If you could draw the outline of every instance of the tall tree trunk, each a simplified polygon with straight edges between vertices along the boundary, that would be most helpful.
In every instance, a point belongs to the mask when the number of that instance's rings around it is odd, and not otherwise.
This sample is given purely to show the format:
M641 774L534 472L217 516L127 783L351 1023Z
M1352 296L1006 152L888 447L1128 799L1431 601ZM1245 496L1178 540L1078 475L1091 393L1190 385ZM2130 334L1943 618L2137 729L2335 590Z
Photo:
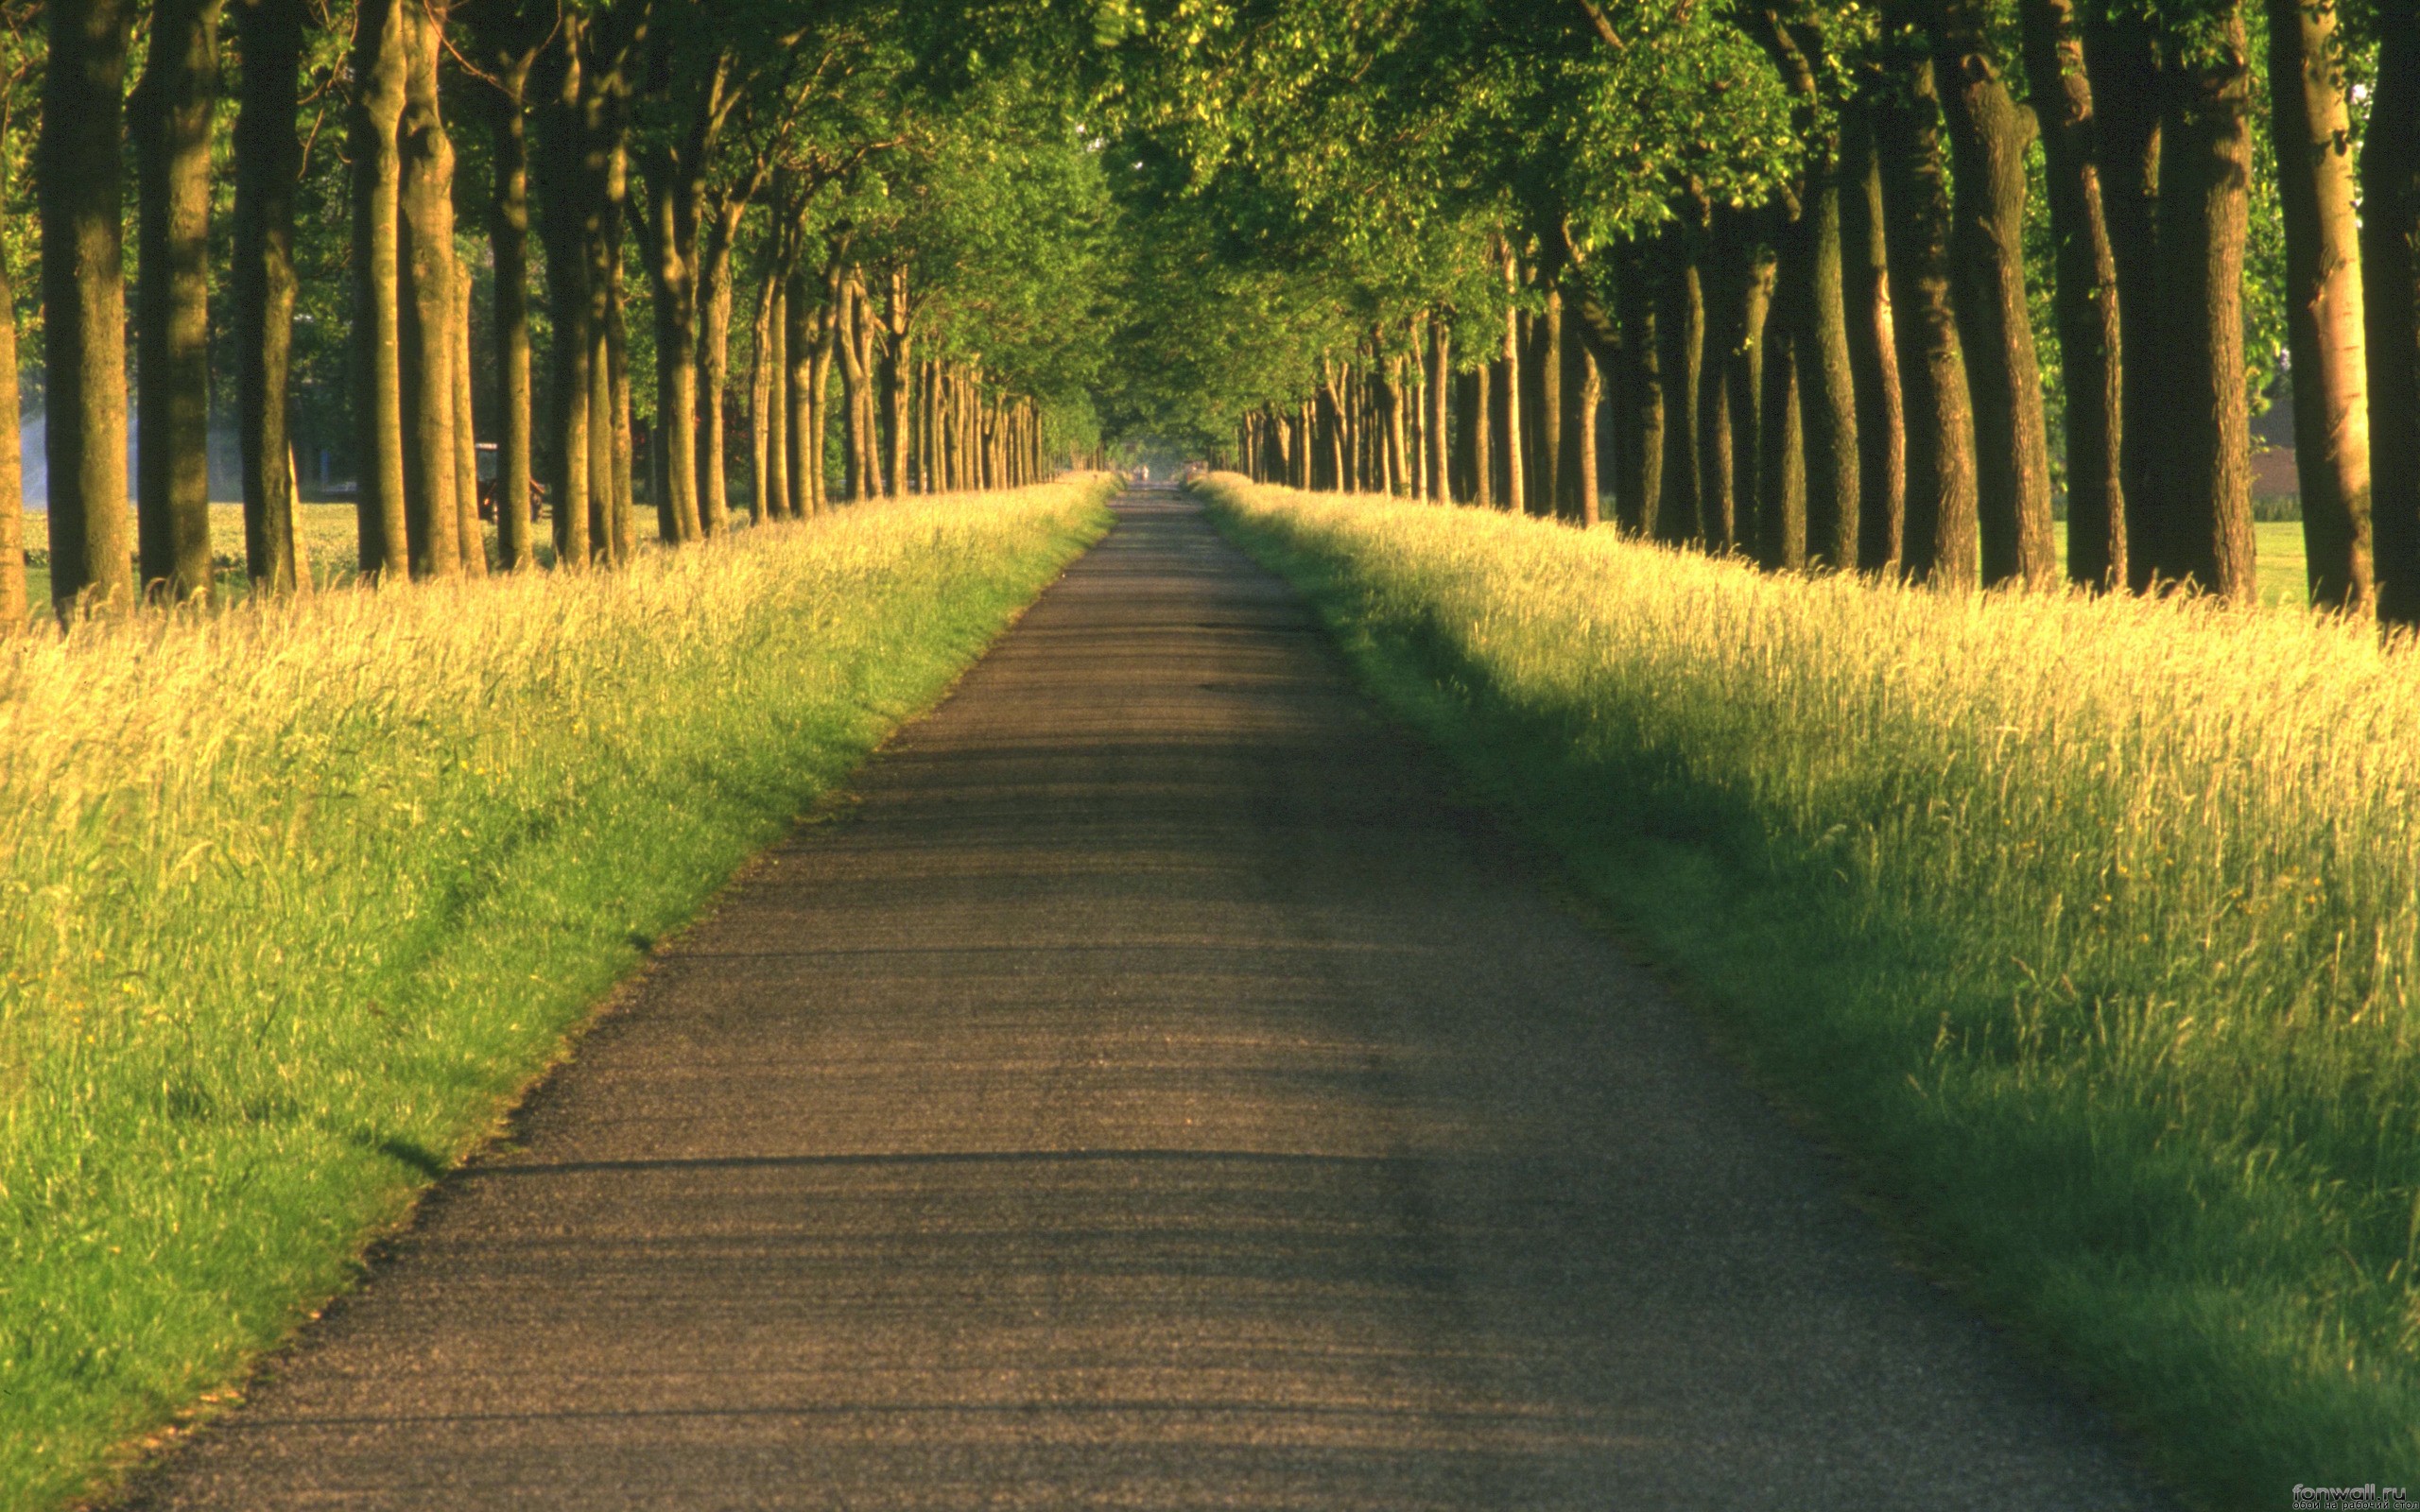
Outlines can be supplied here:
M606 73L597 110L604 147L604 192L597 244L593 248L595 286L602 295L593 302L598 323L596 372L598 384L592 412L605 418L602 434L591 433L595 471L606 480L601 517L612 531L604 552L616 566L629 563L635 556L633 454L628 353L625 279L629 201L628 100L617 73Z
M2157 425L2163 444L2159 477L2166 490L2160 574L2235 602L2256 601L2250 501L2249 413L2244 373L2241 286L2247 233L2252 78L2240 2L2229 6L2220 40L2190 54L2179 39L2169 39L2160 174L2159 228L2161 321L2158 355L2165 397Z
M2121 460L2120 355L2122 351L2116 264L2104 215L2092 94L2072 0L2023 0L2022 16L2026 65L2044 145L2048 205L2056 252L2053 293L2066 405L2068 578L2096 591L2122 588L2127 583L2126 499Z
M1426 322L1427 418L1424 435L1427 452L1427 466L1436 503L1450 503L1452 496L1449 463L1449 387L1452 381L1449 323L1441 313L1431 312Z
M302 147L296 126L305 15L303 0L241 0L234 14L242 57L240 110L234 129L233 257L230 271L234 311L238 393L238 424L248 575L256 593L286 594L298 587L289 407L293 314L297 288L294 259L295 193L302 172Z
M1564 346L1567 365L1564 387L1569 403L1564 431L1575 512L1570 516L1574 524L1586 530L1599 524L1599 462L1597 437L1603 390L1599 364L1586 343L1574 332L1567 332Z
M406 510L399 267L399 196L403 167L397 131L405 110L409 52L405 0L358 0L353 52L354 100L349 123L349 155L352 166L354 305L352 396L355 419L359 566L364 576L406 575L410 559Z
M1651 537L1658 534L1667 412L1651 257L1647 245L1636 241L1625 244L1619 260L1616 294L1621 338L1621 360L1616 369L1616 510L1620 525L1633 534Z
M1523 445L1524 410L1520 389L1520 349L1517 313L1508 301L1499 366L1498 400L1500 468L1504 489L1499 504L1514 514L1525 513L1525 451ZM1507 301L1518 294L1517 266L1510 244L1498 247Z
M458 266L455 281L456 309L450 331L453 339L455 494L457 512L457 539L465 574L483 578L490 569L487 546L477 503L477 448L472 370L473 290L469 270Z
M882 316L888 349L883 360L881 400L885 440L884 469L889 495L897 499L909 492L908 444L912 416L908 382L912 369L911 313L906 266L893 267L886 282L886 301Z
M1857 563L1861 518L1858 431L1842 279L1843 253L1840 181L1835 146L1827 141L1809 171L1797 233L1804 239L1805 292L1793 314L1800 322L1795 342L1806 482L1806 556L1810 562L1843 570Z
M863 501L872 494L866 472L870 459L864 422L865 399L868 378L856 327L861 317L859 281L853 267L839 289L839 298L832 308L830 321L840 362L844 410L842 467L845 497L852 503Z
M1773 206L1777 249L1775 277L1765 323L1759 367L1757 491L1754 551L1758 564L1770 571L1803 571L1807 559L1807 491L1801 369L1807 322L1800 306L1809 281L1790 265L1806 257L1807 243L1800 226L1800 206L1786 190Z
M1697 420L1699 491L1705 546L1711 555L1728 554L1739 540L1740 515L1754 516L1753 490L1747 509L1740 510L1730 369L1744 356L1746 305L1750 278L1738 218L1728 206L1714 207L1702 278L1705 308L1704 353L1700 384Z
M1697 428L1705 319L1694 222L1685 228L1667 228L1659 244L1658 326L1662 346L1660 359L1665 387L1663 491L1655 532L1660 540L1675 542L1703 542L1703 533L1699 489Z
M26 628L31 612L24 542L25 517L20 427L10 422L0 426L0 639L19 634ZM20 414L19 346L14 281L5 245L0 245L0 418ZM0 187L6 187L5 176L0 176Z
M1483 362L1475 366L1467 375L1470 421L1471 501L1477 508L1495 508L1494 436L1496 428L1493 402L1494 388L1492 364Z
M1744 217L1735 232L1737 314L1732 318L1737 348L1728 357L1720 377L1724 386L1732 440L1733 548L1755 557L1761 551L1764 369L1778 264L1768 234L1774 218L1770 211Z
M218 0L162 0L154 9L145 73L129 104L138 171L137 406L139 455L136 490L139 576L147 597L163 603L209 598L212 587L207 445L209 415L208 250L211 188L209 141L218 85Z
M1564 490L1563 465L1565 422L1564 316L1562 293L1551 281L1545 285L1543 309L1535 316L1532 363L1539 376L1536 381L1538 456L1532 472L1535 482L1530 512L1537 515L1568 518L1576 512L1576 502Z
M1935 70L1954 154L1956 196L1953 229L1954 294L1975 416L1983 581L2048 585L2059 574L2051 515L2047 430L2026 286L2023 232L2027 192L2025 156L2033 122L2013 98L1987 37L1989 0L1951 0L1933 25Z
M2160 378L2158 359L2160 279L2157 241L2162 89L2157 51L2151 25L2131 8L2096 4L2083 9L2083 26L2103 211L2115 270L2118 326L2119 449L2127 586L2139 593L2150 585L2156 568L2166 498L2156 474Z
M648 265L656 351L656 449L665 455L664 465L655 471L665 485L654 498L660 538L669 542L690 541L705 534L698 498L700 445L699 291L695 255L700 249L700 168L688 155L664 147L648 154L640 220L642 249Z
M2420 623L2420 2L2395 0L2380 9L2377 80L2361 155L2363 285L2376 530L2377 599L2381 617L2391 627L2407 628Z
M1859 99L1843 111L1841 137L1841 203L1842 292L1850 364L1857 403L1859 466L1858 566L1865 571L1891 571L1899 566L1905 494L1905 433L1888 277L1882 198L1871 101Z
M2287 245L2289 330L2298 473L2311 601L2331 609L2367 610L2373 599L2370 436L2363 350L2363 306L2348 104L2341 62L2335 0L2268 0L2272 122Z
M407 54L406 108L400 125L399 248L398 251L406 514L412 576L451 576L459 571L462 554L457 525L454 470L453 337L455 262L452 191L454 154L440 109L438 76L447 0L411 0L404 7Z
M784 343L789 402L786 422L789 510L795 518L809 518L825 506L825 402L839 307L846 291L837 255L827 267L812 272L803 265L795 268L785 295L786 331Z
M555 77L550 78L543 110L537 166L551 320L550 448L554 471L549 492L557 568L567 571L584 571L590 558L592 347L589 243L596 232L598 195L595 192L581 103L581 20L566 15Z
M536 564L529 512L534 470L530 324L528 304L529 170L526 97L530 63L527 54L507 60L495 76L499 87L485 93L493 154L489 229L494 273L493 321L497 376L498 444L493 493L500 566L507 571L520 571Z
M735 304L734 257L747 200L728 196L717 202L707 228L700 278L700 318L703 321L695 449L700 530L710 540L730 530L727 416L730 366L730 335Z
M1951 215L1940 142L1941 110L1927 56L1910 52L1893 60L1899 87L1876 113L1876 138L1886 213L1889 273L1906 432L1906 487L1902 567L1916 581L1955 588L1974 586L1979 571L1975 441L1967 376L1952 301L1950 260Z
M756 465L758 494L751 512L755 523L786 518L791 509L789 420L791 409L790 362L788 354L789 302L784 288L791 280L790 269L772 269L767 273L768 293L759 318L764 332L755 350L763 413L758 424L757 449L762 455Z

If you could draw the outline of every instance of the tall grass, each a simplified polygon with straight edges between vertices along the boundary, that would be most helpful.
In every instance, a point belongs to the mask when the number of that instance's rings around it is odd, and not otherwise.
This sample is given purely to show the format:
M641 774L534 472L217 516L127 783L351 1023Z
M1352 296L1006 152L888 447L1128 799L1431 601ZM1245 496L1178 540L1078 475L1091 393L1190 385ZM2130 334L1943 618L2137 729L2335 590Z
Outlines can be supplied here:
M2382 647L2370 630L2315 616L2115 598L1938 594L1844 577L1767 576L1744 565L1482 512L1296 495L1221 478L1211 485L1226 524L1317 595L1374 683L1539 833L1703 1000L1754 1070L1852 1153L1929 1263L2033 1340L2143 1433L2163 1469L2210 1505L2281 1506L2291 1485L2420 1481L2420 1025L2412 1005L2420 894L2420 651Z
M950 679L1102 526L1102 487L1081 484L861 509L644 561L629 572L318 596L204 617L147 618L0 644L0 1506L50 1505L91 1486L124 1445L221 1385L343 1282L364 1243L475 1142L642 952Z

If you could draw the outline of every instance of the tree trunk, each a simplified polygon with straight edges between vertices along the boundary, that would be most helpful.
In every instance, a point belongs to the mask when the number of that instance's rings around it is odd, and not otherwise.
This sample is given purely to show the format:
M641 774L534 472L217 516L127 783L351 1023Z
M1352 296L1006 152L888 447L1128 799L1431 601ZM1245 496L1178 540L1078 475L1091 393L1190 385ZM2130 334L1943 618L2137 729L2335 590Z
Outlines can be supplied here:
M296 590L295 519L289 420L292 329L296 289L294 256L295 191L302 173L302 146L295 127L305 20L304 0L240 0L235 20L242 56L240 110L234 129L233 257L230 272L233 304L247 570L255 593L283 595Z
M1777 255L1773 292L1767 311L1759 366L1757 493L1754 550L1757 562L1768 571L1801 571L1807 558L1807 491L1800 368L1807 322L1797 305L1805 297L1808 281L1789 266L1806 255L1806 243L1798 224L1798 208L1786 194L1775 207Z
M2289 334L2294 405L2296 454L2309 591L2313 603L2332 609L2368 610L2373 598L2370 436L2363 352L2363 306L2348 104L2341 64L2335 0L2268 0L2272 120L2287 247Z
M1566 332L1564 390L1569 405L1563 429L1573 511L1568 518L1582 529L1594 528L1599 522L1599 483L1597 435L1603 388L1598 363L1585 342L1574 332Z
M2363 212L2361 242L2377 553L2377 589L2380 616L2390 627L2407 628L2420 623L2420 4L2401 0L2380 10L2377 84L2360 163Z
M1545 306L1533 318L1532 365L1537 373L1536 385L1538 456L1534 466L1530 513L1542 516L1570 518L1577 505L1564 490L1564 456L1565 418L1564 314L1561 291L1549 282L1544 290Z
M1425 430L1428 471L1436 503L1450 503L1452 495L1449 463L1449 388L1452 379L1449 324L1442 313L1433 312L1428 316L1426 332L1427 419Z
M661 147L648 154L639 237L648 271L656 351L656 447L665 462L654 473L664 481L654 499L661 540L676 543L699 539L705 533L698 496L700 454L699 294L697 259L700 236L701 168L689 155Z
M1983 580L2046 586L2057 577L2046 424L2026 285L2023 237L2027 191L2025 156L2033 123L2013 98L1986 36L1987 0L1953 0L1933 26L1935 70L1954 155L1956 196L1952 236L1955 305L1974 409Z
M1494 438L1495 426L1492 402L1494 389L1492 364L1482 363L1474 367L1467 375L1467 393L1469 400L1471 501L1477 507L1492 509L1495 506Z
M1916 581L1952 588L1974 586L1979 570L1975 442L1967 376L1952 301L1950 260L1951 213L1940 145L1941 112L1928 57L1911 52L1893 60L1899 90L1876 113L1876 139L1886 214L1889 275L1906 431L1906 490L1902 567Z
M1623 355L1616 369L1616 510L1620 526L1635 535L1656 535L1662 485L1666 404L1651 259L1644 243L1625 243L1617 272L1616 292Z
M1738 541L1739 516L1734 409L1731 401L1730 370L1743 354L1749 276L1737 216L1726 206L1717 206L1712 218L1702 277L1705 309L1704 354L1699 387L1697 421L1699 496L1706 550L1715 556L1729 553ZM1754 517L1753 494L1746 514Z
M447 0L409 0L405 9L408 56L406 108L399 127L401 158L399 242L401 367L406 527L412 576L451 576L462 563L455 498L454 373L455 259L452 194L454 153L440 111L438 75Z
M2103 212L2116 278L2118 318L2118 442L2126 583L2137 593L2149 587L2155 570L2166 497L2155 473L2159 404L2159 265L2157 240L2162 86L2154 39L2148 23L2122 7L2086 5L2083 26Z
M16 635L26 629L31 613L24 542L25 517L20 428L16 424L0 425L0 639ZM14 281L6 246L0 244L0 417L20 414L19 346ZM5 175L0 175L0 187L6 187Z
M780 286L789 279L786 270L769 268L760 299L752 401L754 410L752 523L785 519L789 507L787 423L789 410L786 348L787 302Z
M521 571L536 563L528 514L534 469L530 324L528 305L529 171L526 99L529 64L527 55L508 61L495 75L500 87L486 92L493 156L489 229L494 273L493 321L497 375L498 445L493 492L499 561L504 571Z
M2165 398L2155 425L2163 444L2159 473L2166 492L2159 574L2235 602L2256 602L2250 498L2249 414L2244 374L2241 287L2247 232L2252 77L2240 2L2230 5L2221 42L2187 61L2174 61L2185 48L2170 39L2161 133L2159 227L2161 320L2158 358Z
M209 598L212 587L208 504L210 132L218 86L217 0L162 0L154 9L144 75L129 103L138 172L137 409L139 453L136 491L139 577L146 597L160 603Z
M1703 541L1698 471L1698 399L1703 370L1704 310L1694 227L1667 229L1660 241L1661 277L1658 284L1661 371L1665 380L1663 490L1656 533L1660 540L1679 543Z
M537 163L550 316L552 477L549 499L557 569L582 572L590 558L590 417L592 332L588 245L594 233L597 196L592 190L587 137L582 122L579 50L582 24L577 16L565 17L558 76L549 84L540 124L542 128Z
M487 546L477 503L477 450L472 374L473 290L469 270L458 267L455 318L450 328L454 342L455 494L457 512L457 538L464 572L473 576L485 577L489 569Z
M884 471L888 494L896 499L909 492L908 448L912 413L908 382L912 368L911 313L905 265L894 267L887 280L883 324L889 342L883 360L881 400L885 440Z
M1807 561L1841 570L1856 565L1861 519L1858 432L1843 290L1843 258L1840 178L1827 143L1818 161L1810 164L1797 233L1804 240L1804 302L1793 301L1798 327L1795 350L1806 480Z
M861 297L856 271L852 268L840 287L838 300L832 307L829 320L840 361L844 411L842 467L845 498L854 503L864 500L871 494L866 472L870 458L864 423L864 407L868 378L857 331Z
M2095 591L2121 588L2127 583L2126 501L2120 453L2121 419L2119 383L2121 343L2116 266L2104 215L2092 94L2071 0L2023 0L2025 62L2044 145L2049 214L2056 250L2053 301L2059 337L2066 408L2068 578Z
M1499 505L1515 515L1525 512L1526 455L1523 445L1524 410L1520 389L1520 349L1517 312L1507 302L1502 348L1498 362L1500 376L1498 390L1500 468L1504 490ZM1517 294L1517 270L1514 256L1509 245L1500 246L1501 271L1508 301Z
M1731 542L1734 549L1754 556L1760 555L1762 497L1764 369L1778 263L1767 233L1773 217L1768 213L1744 218L1735 232L1737 312L1733 318L1737 349L1728 357L1720 377L1726 389L1726 404L1731 430L1734 510Z
M1841 141L1841 201L1842 294L1851 372L1856 393L1859 462L1858 566L1866 571L1891 571L1899 566L1905 493L1905 436L1888 273L1882 203L1871 101L1859 100L1843 112Z
M700 303L703 327L697 414L696 463L700 531L709 540L726 534L730 528L727 416L730 366L730 335L735 301L733 262L747 200L728 196L717 203L707 230L700 280Z
M355 85L349 128L353 210L354 326L353 335L359 567L365 576L406 574L410 558L405 509L404 411L401 368L399 240L399 197L402 170L397 130L405 109L409 50L404 0L358 0L352 69Z

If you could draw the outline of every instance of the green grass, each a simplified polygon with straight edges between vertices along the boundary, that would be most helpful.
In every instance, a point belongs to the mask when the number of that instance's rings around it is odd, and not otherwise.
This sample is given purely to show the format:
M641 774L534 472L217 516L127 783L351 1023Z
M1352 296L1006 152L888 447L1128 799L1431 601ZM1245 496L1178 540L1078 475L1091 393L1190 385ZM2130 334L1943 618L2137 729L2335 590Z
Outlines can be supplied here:
M1104 490L1091 484L864 508L645 560L626 572L321 595L181 621L150 617L0 645L0 1507L58 1506L109 1480L134 1443L225 1388L354 1275L366 1243L402 1219L426 1183L474 1147L655 938L681 925L741 861L780 834L904 719L928 706L1022 607L1105 526Z
M1534 833L1693 1000L1758 1079L1845 1153L1911 1253L2130 1423L2163 1473L2206 1506L2280 1507L2291 1486L2420 1482L2420 659L2326 617L2070 595L1945 595L1841 577L1799 578L1493 513L1290 494L1220 478L1209 487L1223 526L1311 594L1373 690L1455 759L1475 787Z
M2261 602L2274 606L2308 606L2308 596L2304 528L2300 521L2256 521L2253 524L2256 552L2256 575ZM2064 573L2067 556L2066 529L2063 521L2056 529L2060 568Z

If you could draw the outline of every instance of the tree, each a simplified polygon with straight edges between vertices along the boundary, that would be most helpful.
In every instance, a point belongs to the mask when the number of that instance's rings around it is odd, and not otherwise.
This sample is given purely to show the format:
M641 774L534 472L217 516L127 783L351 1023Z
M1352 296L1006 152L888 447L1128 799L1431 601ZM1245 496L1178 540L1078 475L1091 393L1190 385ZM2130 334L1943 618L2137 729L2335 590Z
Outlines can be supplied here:
M124 129L123 83L131 25L130 0L51 0L47 16L48 56L39 151L52 593L60 614L124 607L131 593L127 518L125 335L120 153Z
M287 593L299 587L295 485L289 422L293 318L296 300L295 189L302 169L302 146L296 124L305 19L304 0L237 0L234 14L242 62L240 110L234 129L233 297L247 571L256 592Z
M349 150L352 165L354 273L353 399L355 411L359 566L365 576L407 572L410 558L406 519L399 225L403 158L397 135L406 103L409 53L405 0L358 0L353 51L354 99L350 114Z
M147 594L173 601L208 596L212 587L207 447L209 422L208 270L211 126L218 87L218 0L162 0L154 9L145 72L130 103L138 172L140 284L137 291L139 465L137 489L139 575Z

